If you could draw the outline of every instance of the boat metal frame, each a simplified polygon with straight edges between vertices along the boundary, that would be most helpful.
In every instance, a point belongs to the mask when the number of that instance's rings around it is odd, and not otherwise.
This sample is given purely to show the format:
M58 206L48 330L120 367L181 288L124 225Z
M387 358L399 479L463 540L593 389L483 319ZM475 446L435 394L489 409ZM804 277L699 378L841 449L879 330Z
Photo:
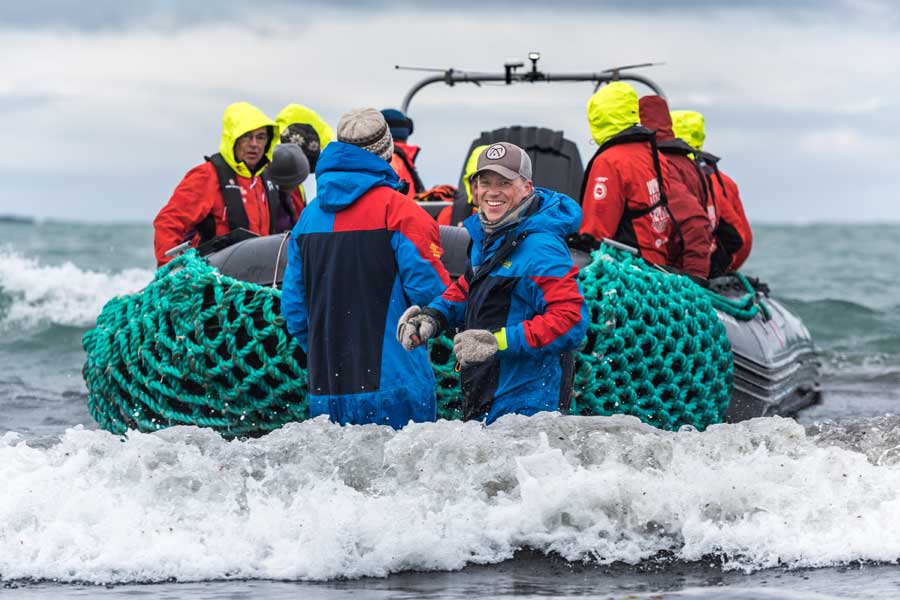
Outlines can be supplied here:
M666 97L660 86L646 76L631 72L631 70L664 64L651 62L638 64L618 66L597 72L585 73L552 73L538 70L538 62L541 57L540 52L530 52L528 58L531 63L531 70L519 71L525 66L525 62L508 62L503 65L504 72L479 72L455 69L456 68L440 69L409 67L395 65L395 69L439 72L440 74L427 77L414 84L405 95L400 108L406 114L415 95L427 86L438 83L443 83L451 87L461 83L471 83L479 86L482 82L500 82L510 85L517 83L594 82L596 91L603 84L615 81L631 81L643 84L662 97Z

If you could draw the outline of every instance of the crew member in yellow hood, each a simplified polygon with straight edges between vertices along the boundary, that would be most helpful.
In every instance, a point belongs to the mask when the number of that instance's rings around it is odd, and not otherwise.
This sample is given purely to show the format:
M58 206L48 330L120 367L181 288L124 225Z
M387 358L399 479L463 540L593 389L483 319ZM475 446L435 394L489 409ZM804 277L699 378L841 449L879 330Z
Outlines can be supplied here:
M712 192L720 220L713 235L716 239L716 249L711 258L710 276L714 277L730 271L736 271L741 267L749 256L752 246L752 230L744 210L739 188L735 182L718 167L719 157L703 150L705 139L705 124L703 115L699 112L688 110L671 111L674 134L696 149L695 160L706 175L708 187Z
M676 138L680 138L696 150L702 150L705 139L705 125L703 115L699 112L687 110L676 110L670 112L672 123L673 132Z
M294 143L300 146L309 163L310 172L314 174L320 153L335 137L334 131L322 117L315 111L303 105L292 103L284 107L275 118L280 134L280 143ZM301 184L291 196L298 216L306 204L306 192Z
M178 185L167 203L154 220L154 246L159 267L172 259L165 252L185 241L191 241L193 246L238 228L243 228L259 235L268 235L270 231L269 192L274 193L260 175L271 160L278 132L275 122L270 119L258 108L246 102L238 102L227 106L222 119L222 132L219 152L189 171Z
M594 250L605 237L635 247L644 259L656 264L665 265L667 260L667 244L671 229L671 220L666 204L666 195L668 191L668 165L656 150L654 131L641 127L638 95L632 86L623 82L613 82L600 88L587 103L587 116L592 135L599 148L587 166L581 194L583 218L580 228L581 247Z

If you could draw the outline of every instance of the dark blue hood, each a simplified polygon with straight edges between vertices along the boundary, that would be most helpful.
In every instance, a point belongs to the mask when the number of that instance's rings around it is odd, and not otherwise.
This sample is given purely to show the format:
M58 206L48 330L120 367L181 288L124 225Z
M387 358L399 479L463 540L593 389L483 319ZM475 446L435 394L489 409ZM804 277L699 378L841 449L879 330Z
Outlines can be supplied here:
M347 143L334 141L328 144L319 157L316 168L316 182L317 194L315 200L324 212L337 212L347 207L372 188L386 186L396 190L400 189L401 183L397 175L387 161L359 147Z
M516 223L511 223L510 227L515 229L518 233L539 231L558 235L564 237L578 231L582 218L582 212L580 206L572 199L566 195L546 188L534 187L535 201L540 203L537 209L524 217ZM473 239L479 244L484 237L484 231L476 213L465 220L464 224Z

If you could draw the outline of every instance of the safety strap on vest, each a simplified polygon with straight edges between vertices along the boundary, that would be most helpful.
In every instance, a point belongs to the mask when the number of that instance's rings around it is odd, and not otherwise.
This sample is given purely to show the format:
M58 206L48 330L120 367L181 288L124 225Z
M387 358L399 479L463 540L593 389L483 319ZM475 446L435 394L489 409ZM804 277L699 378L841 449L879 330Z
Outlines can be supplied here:
M698 177L701 184L701 189L703 197L699 199L704 210L708 208L711 198L715 207L714 197L708 183L706 175L691 155L696 156L697 152L688 144L681 139L675 138L675 139L658 142L658 148L665 154L679 155L688 158Z
M244 202L240 187L237 181L237 175L224 159L220 152L204 158L213 164L217 175L220 190L225 206L229 232L239 228L249 229L249 220L244 206ZM274 233L273 229L280 211L278 193L277 189L263 172L260 178L265 188L270 217L270 233ZM201 243L215 237L215 221L211 212L197 227Z
M585 176L582 182L580 197L583 198L589 179L592 165L595 159L606 150L614 146L630 143L649 143L651 147L651 153L659 190L659 200L651 205L640 209L625 209L622 218L630 222L638 218L648 215L659 207L663 207L668 214L676 235L683 239L681 235L680 226L668 206L661 169L655 131L639 125L635 125L619 133L602 144L589 162L585 170ZM623 229L621 221L616 231ZM625 206L627 207L629 199L625 198Z
M708 165L710 172L717 178L724 197L727 198L728 194L723 179L719 170L717 164L720 159L719 157L710 153L701 151L697 153L698 158L703 160L706 165Z

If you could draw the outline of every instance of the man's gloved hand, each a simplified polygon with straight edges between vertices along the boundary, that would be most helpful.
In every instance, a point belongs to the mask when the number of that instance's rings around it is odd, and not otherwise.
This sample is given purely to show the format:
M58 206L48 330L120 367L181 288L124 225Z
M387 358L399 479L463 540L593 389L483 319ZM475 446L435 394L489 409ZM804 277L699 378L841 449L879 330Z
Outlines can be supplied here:
M431 338L438 334L440 328L438 322L431 316L423 312L419 306L413 305L408 308L403 314L398 322L397 335L397 339L406 350L409 351L419 346L424 344Z
M483 363L491 359L498 350L498 342L495 334L487 330L474 329L461 332L454 337L454 352L460 367Z

